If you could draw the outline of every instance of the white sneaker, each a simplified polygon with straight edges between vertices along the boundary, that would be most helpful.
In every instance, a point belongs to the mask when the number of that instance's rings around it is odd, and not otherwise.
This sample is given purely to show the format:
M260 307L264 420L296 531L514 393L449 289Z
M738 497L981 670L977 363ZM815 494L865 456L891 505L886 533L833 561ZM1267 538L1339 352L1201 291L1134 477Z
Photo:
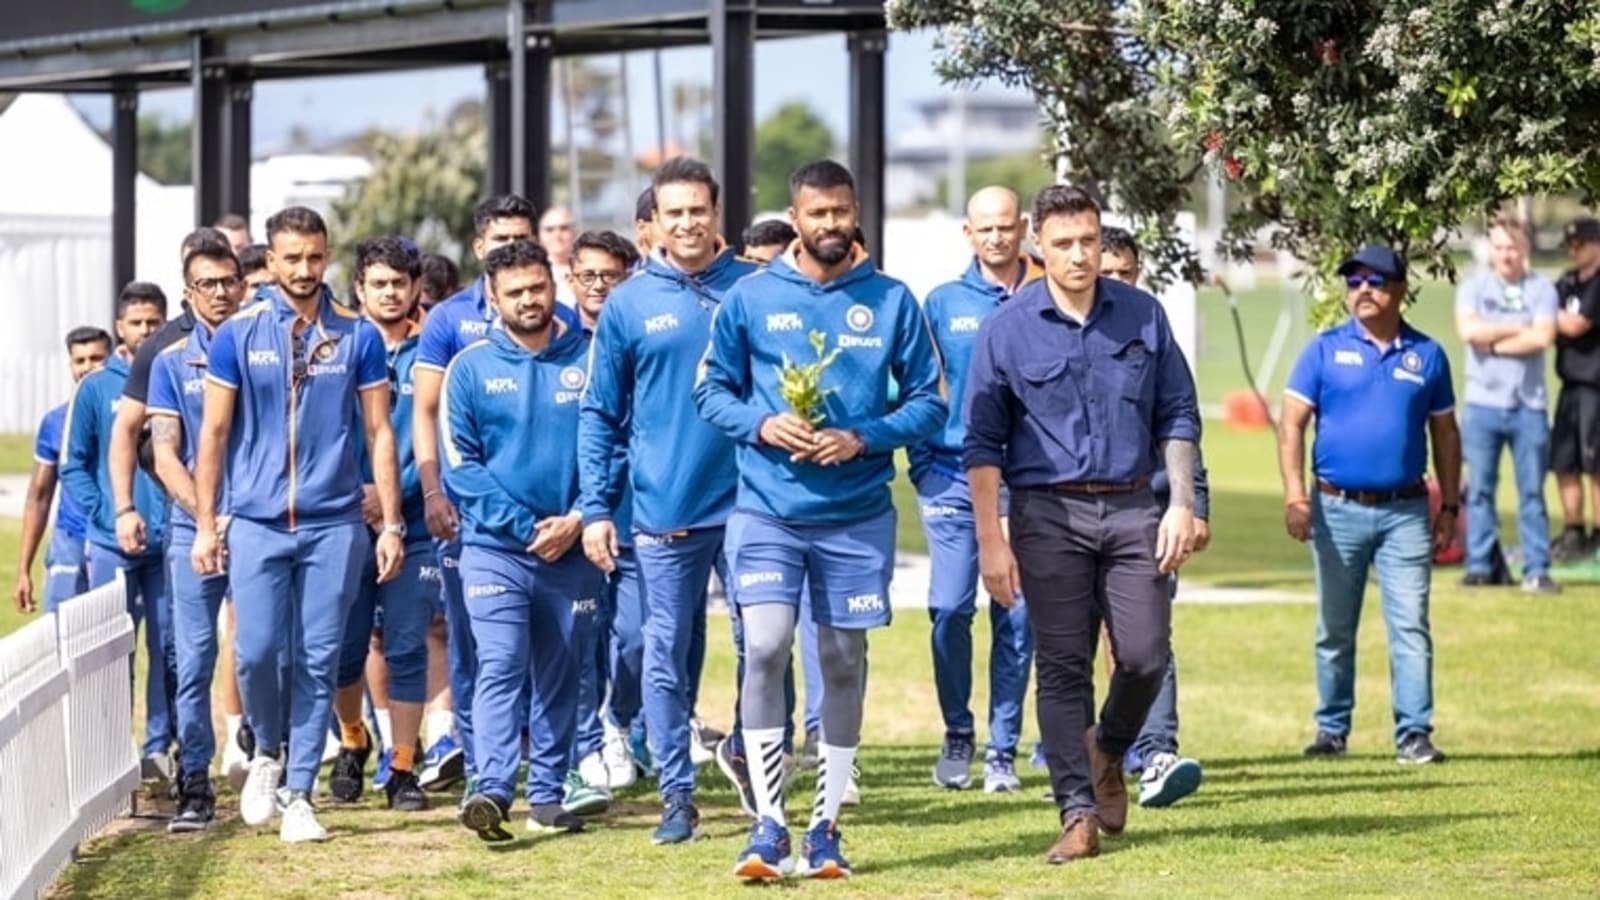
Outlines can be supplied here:
M250 761L249 757L238 743L237 732L227 737L224 747L222 765L226 777L236 793L241 791L248 775Z
M693 765L698 766L714 761L716 745L727 735L707 725L699 718L691 718L690 723L690 757Z
M338 756L341 745L340 738L330 732L326 737L324 749L321 760L321 764L326 764L335 760Z
M578 774L589 787L605 790L609 788L610 773L599 750L587 755L580 760L578 766Z
M628 787L634 784L638 776L627 733L607 725L601 754L607 773L607 787L612 790L616 790Z
M860 781L860 769L852 764L851 772L841 799L841 805L857 806L861 805Z
M284 811L280 827L280 840L286 843L314 842L327 841L328 833L317 821L314 808L304 796L294 798Z
M278 810L277 791L284 767L279 761L266 756L259 756L250 762L247 778L240 792L240 817L248 825L259 827L268 824Z

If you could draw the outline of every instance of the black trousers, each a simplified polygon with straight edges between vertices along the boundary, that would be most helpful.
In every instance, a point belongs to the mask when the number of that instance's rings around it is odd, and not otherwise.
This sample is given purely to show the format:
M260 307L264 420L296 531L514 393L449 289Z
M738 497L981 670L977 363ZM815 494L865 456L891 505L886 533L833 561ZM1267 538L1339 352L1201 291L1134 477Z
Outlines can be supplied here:
M1148 489L1129 493L1086 495L1021 489L1012 493L1009 526L1035 646L1038 720L1057 805L1063 813L1095 811L1084 732L1094 723L1093 664L1100 620L1108 627L1116 669L1099 716L1098 744L1103 751L1120 757L1138 736L1149 709L1158 694L1170 654L1171 614L1168 577L1158 571L1154 545L1162 509Z

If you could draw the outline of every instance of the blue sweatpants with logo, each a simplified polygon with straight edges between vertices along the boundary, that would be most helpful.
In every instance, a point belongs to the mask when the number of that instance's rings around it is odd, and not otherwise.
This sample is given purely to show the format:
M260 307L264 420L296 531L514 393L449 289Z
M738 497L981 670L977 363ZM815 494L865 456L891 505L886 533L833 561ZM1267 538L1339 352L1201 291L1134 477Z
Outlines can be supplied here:
M125 574L127 609L136 630L143 621L147 656L147 676L145 684L146 714L146 736L141 749L143 756L166 754L177 736L173 715L177 687L175 649L170 630L171 610L167 590L165 563L162 551L129 557L118 549L90 544L87 550L88 574L91 587L99 587L113 581L119 569ZM130 670L135 665L130 656Z
M474 689L477 669L477 655L470 619L464 602L461 574L459 569L462 546L459 540L449 541L436 540L434 544L441 580L440 595L446 627L448 683L452 694L454 724L459 744L463 751L465 773L470 778L477 773L473 720Z
M637 560L632 546L622 548L616 559L617 570L610 576L610 604L609 637L603 641L607 655L607 675L609 679L609 690L605 696L603 713L604 723L623 731L629 730L642 708L642 681L644 642L644 604Z
M287 785L292 791L313 791L332 714L332 701L346 619L356 599L372 541L364 523L342 523L299 527L292 531L237 517L228 525L229 570L236 620L236 665L245 714L259 747L274 748L288 740ZM289 675L285 680L279 661L286 653Z
M45 563L45 580L42 600L45 613L53 613L61 603L89 590L89 580L86 562L86 541L81 535L74 537L56 527L46 548Z
M969 488L961 474L933 465L917 473L916 488L930 560L929 616L932 621L931 643L936 688L945 728L948 732L974 733L974 718L970 706L972 690L972 630L976 607L978 575L978 551ZM988 752L1013 758L1020 737L1024 703L1032 662L1033 644L1023 601L1008 609L996 603L988 604L991 632Z
M698 694L699 670L704 660L706 595L711 573L723 551L724 530L720 525L672 535L636 534L635 548L645 604L642 698L650 752L659 770L658 785L662 798L694 790L695 773L689 750L691 717ZM698 652L693 648L699 635Z
M218 652L218 614L230 587L227 574L200 576L194 571L191 556L194 531L186 528L175 530L167 546L166 559L171 597L173 642L175 650L176 686L175 704L180 770L184 774L208 771L217 746L212 716L212 686Z
M473 716L478 778L477 790L509 805L512 798L524 724L528 732L528 770L526 794L529 805L560 803L577 727L579 632L591 628L599 613L602 576L577 547L552 564L529 554L467 544L461 555L462 586L478 654ZM531 681L532 691L525 717L521 712L524 684Z
M383 654L388 670L390 698L394 701L419 704L426 702L427 635L434 613L434 602L439 593L439 582L423 574L433 569L433 544L431 540L407 542L403 567L394 579L378 585L376 559L370 556L364 566L357 598L347 617L338 668L337 686L343 688L359 682L363 676L374 623L380 612L383 628Z

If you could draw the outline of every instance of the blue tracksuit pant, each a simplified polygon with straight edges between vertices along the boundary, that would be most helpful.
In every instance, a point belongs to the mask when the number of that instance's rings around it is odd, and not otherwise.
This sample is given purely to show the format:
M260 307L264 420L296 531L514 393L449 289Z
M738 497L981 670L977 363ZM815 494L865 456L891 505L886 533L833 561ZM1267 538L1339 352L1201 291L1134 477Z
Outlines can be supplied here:
M434 543L441 579L440 591L447 638L447 674L452 696L455 731L464 756L465 773L470 778L477 773L473 721L473 707L477 665L477 654L470 621L464 601L459 567L462 545L457 541L439 541Z
M180 773L207 772L216 749L216 739L213 727L211 695L218 650L218 614L230 587L227 574L201 576L195 573L191 559L193 531L185 529L174 531L166 553L172 615L171 621L176 669L176 688L175 703Z
M141 749L143 756L166 754L177 736L172 710L177 687L174 648L170 631L171 610L168 596L164 558L160 552L130 558L118 550L91 544L87 549L88 575L91 587L98 587L113 581L119 569L125 574L127 609L136 629L143 621L147 656L147 676L145 684L146 718L146 736ZM130 656L130 668L135 664Z
M82 536L74 537L57 528L53 532L45 554L45 581L42 601L45 612L54 612L61 603L85 592L90 588L86 562L86 542Z

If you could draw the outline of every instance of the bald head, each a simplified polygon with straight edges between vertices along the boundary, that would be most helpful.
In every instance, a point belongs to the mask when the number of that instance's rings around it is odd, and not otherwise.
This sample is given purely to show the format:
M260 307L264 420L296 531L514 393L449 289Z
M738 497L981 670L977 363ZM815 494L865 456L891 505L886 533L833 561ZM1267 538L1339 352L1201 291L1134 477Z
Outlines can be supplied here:
M1019 199L1013 191L1001 186L987 186L974 193L967 204L967 215L963 230L987 277L1003 281L1009 285L1013 282L1019 258L1023 231Z

